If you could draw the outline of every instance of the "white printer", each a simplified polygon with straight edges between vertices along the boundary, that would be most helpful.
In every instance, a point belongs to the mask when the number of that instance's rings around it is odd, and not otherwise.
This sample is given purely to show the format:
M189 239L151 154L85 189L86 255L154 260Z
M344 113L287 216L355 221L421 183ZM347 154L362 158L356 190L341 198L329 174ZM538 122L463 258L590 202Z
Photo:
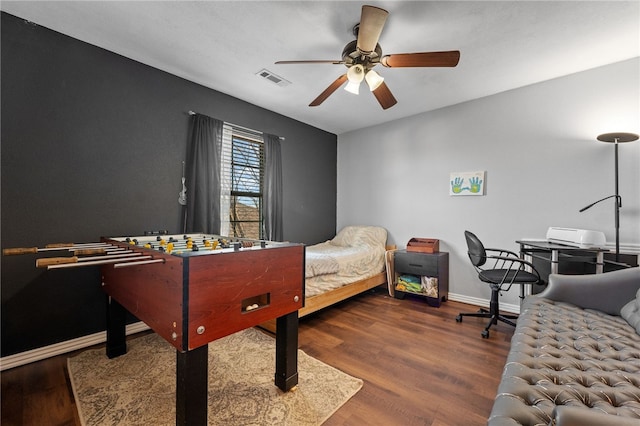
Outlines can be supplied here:
M557 227L549 227L546 234L546 238L548 241L580 248L604 248L606 244L605 236L603 232L591 230Z

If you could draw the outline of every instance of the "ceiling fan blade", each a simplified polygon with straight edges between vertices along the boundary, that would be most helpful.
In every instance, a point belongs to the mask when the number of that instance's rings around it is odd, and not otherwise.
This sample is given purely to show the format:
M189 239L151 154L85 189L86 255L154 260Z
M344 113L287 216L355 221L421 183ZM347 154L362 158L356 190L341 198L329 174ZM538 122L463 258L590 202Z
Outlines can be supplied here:
M357 48L364 52L373 52L375 49L388 15L388 11L374 6L363 5L362 7L361 18L358 31Z
M323 102L334 92L347 80L347 75L345 74L339 77L333 82L315 99L308 106L318 106Z
M274 63L277 64L316 64L321 63L340 64L344 64L344 61L340 60L287 60L283 61L278 61Z
M372 92L382 107L385 110L395 105L397 101L391 92L386 84L382 82L379 87Z
M460 51L444 51L442 52L434 52L412 53L396 54L386 55L381 58L380 63L387 67L454 67L458 64L460 56Z

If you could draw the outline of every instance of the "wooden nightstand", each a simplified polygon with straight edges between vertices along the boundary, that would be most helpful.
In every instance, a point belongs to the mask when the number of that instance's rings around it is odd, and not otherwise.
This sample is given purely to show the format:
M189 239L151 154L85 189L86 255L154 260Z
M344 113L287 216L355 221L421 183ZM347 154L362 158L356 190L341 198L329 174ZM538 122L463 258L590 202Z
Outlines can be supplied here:
M398 299L403 299L408 294L424 297L429 305L439 307L442 302L446 301L448 297L449 279L449 252L428 253L416 252L408 252L405 250L399 250L395 252L394 259L395 276L394 285L394 297ZM404 285L403 275L409 281L409 285Z

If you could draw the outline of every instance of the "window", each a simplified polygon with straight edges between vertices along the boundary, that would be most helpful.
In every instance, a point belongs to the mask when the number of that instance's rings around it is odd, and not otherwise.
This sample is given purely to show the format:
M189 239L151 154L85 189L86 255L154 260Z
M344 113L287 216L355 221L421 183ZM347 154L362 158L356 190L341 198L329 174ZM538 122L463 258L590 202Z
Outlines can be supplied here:
M225 192L223 183L223 197L228 200L222 202L222 216L224 222L227 217L229 222L221 230L221 234L233 237L263 239L263 210L262 195L264 171L264 147L261 135L252 134L225 124L225 137L223 137L223 173L229 186Z

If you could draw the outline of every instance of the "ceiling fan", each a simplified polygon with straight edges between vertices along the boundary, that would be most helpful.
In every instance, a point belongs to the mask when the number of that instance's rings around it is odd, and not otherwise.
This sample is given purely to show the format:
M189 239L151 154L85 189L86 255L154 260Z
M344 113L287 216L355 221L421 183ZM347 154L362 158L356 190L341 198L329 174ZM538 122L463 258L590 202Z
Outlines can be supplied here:
M279 61L275 64L315 64L320 63L343 64L348 68L347 73L340 76L323 91L309 106L318 106L347 81L346 90L357 95L360 84L364 79L383 109L387 109L395 105L397 101L385 83L383 78L373 69L376 65L381 64L386 67L454 67L459 63L460 51L452 51L409 53L383 55L378 41L389 13L385 10L374 6L363 5L361 15L360 23L355 26L353 31L357 39L349 43L344 47L341 60L301 60Z

